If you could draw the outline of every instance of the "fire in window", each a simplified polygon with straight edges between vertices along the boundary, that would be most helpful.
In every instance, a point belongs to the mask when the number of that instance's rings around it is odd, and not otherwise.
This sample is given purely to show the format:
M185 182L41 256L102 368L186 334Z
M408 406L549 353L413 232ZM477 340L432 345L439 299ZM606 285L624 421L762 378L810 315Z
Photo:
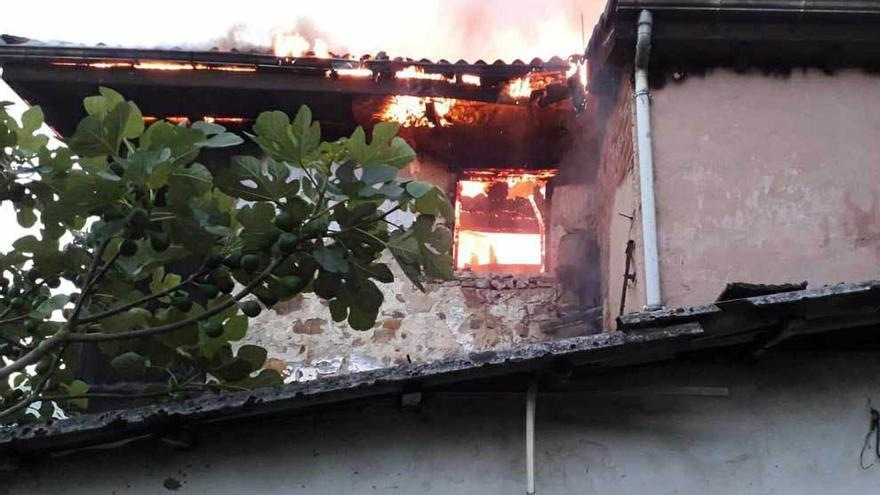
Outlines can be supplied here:
M457 184L455 212L455 261L457 269L488 273L538 274L545 272L546 260L546 245L547 181L555 175L553 170L506 170L485 169L465 171Z

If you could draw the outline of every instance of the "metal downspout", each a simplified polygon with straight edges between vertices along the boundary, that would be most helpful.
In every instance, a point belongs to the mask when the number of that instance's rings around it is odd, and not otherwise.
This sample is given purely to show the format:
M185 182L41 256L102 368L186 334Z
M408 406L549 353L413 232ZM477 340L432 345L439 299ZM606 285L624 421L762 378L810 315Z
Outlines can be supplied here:
M651 122L650 115L650 100L648 84L648 71L653 21L651 12L643 9L639 15L635 59L635 82L634 95L636 110L636 125L639 168L645 277L646 302L649 309L662 307L660 286L658 244L657 235Z

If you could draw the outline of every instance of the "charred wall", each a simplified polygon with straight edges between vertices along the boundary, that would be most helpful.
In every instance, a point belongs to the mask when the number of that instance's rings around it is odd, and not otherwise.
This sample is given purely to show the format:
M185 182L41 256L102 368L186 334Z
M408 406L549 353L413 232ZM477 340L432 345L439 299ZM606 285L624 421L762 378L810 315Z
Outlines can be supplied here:
M597 203L605 196L590 197L607 181L597 168L597 136L592 130L593 116L554 109L533 113L527 108L508 107L494 113L488 133L503 129L504 121L533 119L547 123L558 133L550 152L561 158L534 161L508 149L499 149L499 156L512 152L512 159L487 163L477 160L462 165L455 157L474 149L486 154L491 147L480 139L488 130L479 126L447 129L403 129L402 136L414 143L419 159L408 168L412 176L441 186L453 199L463 171L480 164L487 168L501 164L516 169L558 168L557 177L548 184L549 214L547 218L547 273L535 276L460 272L454 281L429 283L424 294L414 287L396 270L394 283L381 286L386 299L376 328L363 332L353 331L344 323L334 323L324 302L310 294L279 305L257 318L247 339L268 347L272 366L289 371L292 379L307 379L320 374L336 374L408 362L427 361L483 350L509 347L522 343L602 331L596 316L600 310L587 311L603 304L602 261L604 255L600 232L596 231L608 223L599 220ZM513 137L535 132L520 124L510 126ZM413 220L405 213L395 212L394 223L406 223ZM521 149L540 149L544 144L524 144ZM437 148L445 143L454 150ZM440 136L453 136L445 141Z
M601 86L593 89L581 126L580 138L560 166L560 184L554 190L555 200L567 206L554 210L556 227L564 230L560 237L557 272L566 274L563 278L576 278L581 285L579 303L590 302L602 308L604 328L613 328L612 323L620 304L627 241L632 240L639 242L639 234L635 226L638 221L637 174L634 168L632 84L623 72ZM637 301L629 289L627 307L633 307Z

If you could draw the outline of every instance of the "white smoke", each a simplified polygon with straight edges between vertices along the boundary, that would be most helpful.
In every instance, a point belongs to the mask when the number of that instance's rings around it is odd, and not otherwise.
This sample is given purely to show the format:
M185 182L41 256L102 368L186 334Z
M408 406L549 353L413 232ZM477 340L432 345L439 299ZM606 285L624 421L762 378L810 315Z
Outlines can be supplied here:
M245 2L217 1L209 4L176 0L152 0L148 8L137 9L135 15L110 0L43 0L41 10L54 12L52 16L33 16L33 5L27 2L11 2L0 18L0 33L9 33L44 40L61 40L89 45L100 43L113 46L209 49L269 50L274 34L297 32L308 39L322 38L333 51L358 55L385 52L392 56L471 61L482 59L490 63L496 59L511 61L517 58L527 61L534 57L566 56L584 50L580 18L583 14L583 29L588 37L606 0L340 0L302 1L252 0Z

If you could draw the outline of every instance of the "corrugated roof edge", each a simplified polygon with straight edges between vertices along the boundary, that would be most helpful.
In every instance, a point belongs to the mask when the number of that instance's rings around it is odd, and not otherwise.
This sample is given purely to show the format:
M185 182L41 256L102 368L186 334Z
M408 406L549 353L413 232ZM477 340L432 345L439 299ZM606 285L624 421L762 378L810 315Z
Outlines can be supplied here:
M184 401L87 415L45 424L29 425L0 430L0 453L57 451L120 440L166 427L193 425L201 422L260 415L377 396L397 394L414 386L426 388L488 377L534 372L562 359L574 365L624 366L672 358L682 352L752 342L769 333L772 338L759 341L762 350L790 336L879 324L880 281L875 280L773 294L684 308L672 308L626 315L618 320L621 331L531 344L510 349L475 353L468 356L423 364L412 364L251 391L207 396Z
M320 58L312 56L292 57L278 57L267 51L241 51L197 50L158 48L135 48L65 44L49 44L3 33L0 37L0 60L20 61L55 60L119 60L144 59L202 63L252 64L277 67L292 66L302 67L312 65L322 67L350 64L392 64L396 67L416 66L439 71L445 70L488 69L494 67L521 67L551 71L569 69L569 60L580 57L580 53L564 57L554 56L547 60L535 57L527 63L520 59L509 62L500 59L490 63L483 60L471 62L460 60L453 63L443 59L434 61L426 58L389 57L382 52L355 57L340 57ZM22 40L14 43L2 42L4 38Z

